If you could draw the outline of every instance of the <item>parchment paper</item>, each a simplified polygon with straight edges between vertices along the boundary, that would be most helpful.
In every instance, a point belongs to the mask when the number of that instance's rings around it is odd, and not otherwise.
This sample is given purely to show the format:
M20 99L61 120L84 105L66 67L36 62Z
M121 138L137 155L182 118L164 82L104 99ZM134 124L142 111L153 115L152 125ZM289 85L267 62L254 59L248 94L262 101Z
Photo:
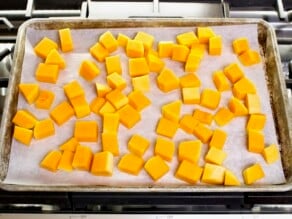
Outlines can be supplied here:
M149 185L154 184L152 180L143 169L137 177L119 171L116 166L121 157L128 152L127 143L132 134L139 134L151 140L151 146L143 157L145 161L153 155L156 137L155 130L157 122L161 115L160 109L162 105L181 98L180 90L173 91L166 94L160 91L156 85L156 73L150 73L151 83L151 91L145 94L152 100L152 105L144 110L142 114L142 120L133 128L129 130L121 124L119 128L119 138L120 156L115 158L114 172L112 177L105 177L95 176L85 171L76 170L70 173L61 171L53 173L39 167L39 163L50 150L55 149L73 135L73 129L76 118L73 118L59 128L55 123L56 135L42 140L32 140L31 146L27 147L13 140L7 177L4 182L14 184L41 185L45 184L58 185L101 185L116 186ZM213 71L221 70L227 65L236 61L243 69L247 77L255 83L262 102L262 110L267 116L267 121L264 131L266 145L277 144L277 137L270 104L263 63L248 67L242 66L232 49L232 41L239 37L248 37L251 47L259 52L259 45L257 41L257 25L237 25L232 26L216 26L212 27L216 34L222 35L223 43L223 52L221 56L209 56L206 51L197 73L202 83L201 89L208 88L216 89L212 80ZM75 48L73 52L61 54L66 59L67 68L61 70L57 84L39 83L42 89L52 90L56 95L52 108L66 99L62 86L74 79L78 80L85 90L87 101L90 102L96 95L94 83L99 82L105 83L106 73L104 63L99 63L91 57L88 50L98 39L99 35L109 29L79 29L71 30ZM268 165L260 154L251 153L247 151L246 133L245 128L247 117L237 117L227 125L221 128L229 134L224 149L228 155L223 165L234 173L243 183L242 170L253 163L258 162L262 165L266 176L256 183L261 184L279 184L285 182L281 161ZM22 73L22 82L36 82L34 74L37 66L42 60L35 55L33 48L39 40L46 36L58 42L58 35L56 30L40 30L28 29L27 33ZM109 30L116 36L119 32L133 38L138 31L144 31L151 34L155 37L155 49L158 41L175 40L175 35L188 31L194 31L196 27L168 28L141 28L113 29ZM186 140L195 140L195 136L187 134L179 129L173 139L176 146L176 151L172 161L167 162L171 170L155 184L166 185L182 185L186 183L175 178L174 174L178 165L176 153L179 142ZM90 83L77 75L80 64L84 59L94 60L101 70L101 74ZM212 111L197 105L184 105L180 114L191 113L198 108L214 113L221 107L227 105L232 93L228 91L222 93L220 105L217 110ZM18 109L27 109L39 119L47 118L50 113L46 110L39 110L32 105L28 105L20 94L18 105ZM80 144L90 146L93 152L101 151L101 143L100 136L102 128L101 118L93 113L81 120L96 120L99 125L99 136L98 143L91 143L83 142ZM127 58L122 47L113 54L121 54L123 71L122 75L128 82L128 88L124 91L127 95L132 89L128 73ZM164 59L166 66L172 69L179 76L185 74L182 63L172 61L168 59ZM204 159L208 146L204 144L199 164L204 166ZM213 121L211 126L214 130L218 125Z

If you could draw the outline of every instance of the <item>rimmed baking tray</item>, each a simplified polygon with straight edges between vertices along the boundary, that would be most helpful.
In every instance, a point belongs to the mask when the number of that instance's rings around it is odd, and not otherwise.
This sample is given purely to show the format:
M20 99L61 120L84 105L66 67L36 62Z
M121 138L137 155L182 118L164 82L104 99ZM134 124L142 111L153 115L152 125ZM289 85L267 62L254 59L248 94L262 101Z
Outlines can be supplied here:
M156 19L151 19L102 20L80 19L32 19L24 23L19 29L16 43L13 66L12 68L1 126L0 141L0 164L1 170L0 172L1 188L6 190L21 191L19 190L36 191L94 191L123 192L239 192L280 191L287 191L292 189L292 164L291 125L288 114L286 88L284 78L281 70L281 66L275 33L272 27L264 21L255 19ZM171 187L167 186L160 186L118 187L104 186L54 185L24 185L6 184L4 180L6 176L8 169L13 127L11 120L16 111L17 105L18 93L17 86L20 82L22 65L25 49L25 40L27 28L33 28L39 30L44 30L59 29L68 27L73 29L106 28L155 27L176 27L230 25L240 25L243 24L256 24L258 28L258 39L264 59L268 86L270 93L271 104L273 112L278 136L281 147L282 162L287 183L279 185L258 185L234 187L229 187L209 185L189 186L188 185Z

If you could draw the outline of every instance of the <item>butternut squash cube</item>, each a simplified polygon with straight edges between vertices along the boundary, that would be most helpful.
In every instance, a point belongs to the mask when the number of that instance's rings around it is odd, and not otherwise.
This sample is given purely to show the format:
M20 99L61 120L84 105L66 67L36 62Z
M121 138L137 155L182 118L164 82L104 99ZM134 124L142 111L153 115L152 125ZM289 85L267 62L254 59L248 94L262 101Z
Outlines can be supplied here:
M17 126L14 126L14 131L13 135L14 139L15 139L19 142L28 146L30 145L31 140L33 136L33 131L29 129Z
M72 99L76 97L83 96L85 95L85 93L83 89L79 83L78 81L74 80L70 82L63 86L64 91L68 99Z
M92 46L89 50L91 55L98 61L100 62L104 62L105 59L108 55L109 57L109 51L100 43L98 42Z
M79 72L80 76L81 76L88 81L90 81L94 79L100 72L99 68L95 63L90 60L84 60L81 64L79 70Z
M63 58L56 49L52 49L48 54L46 58L45 63L46 64L58 65L58 66L60 69L64 69L66 65L65 60Z
M249 49L243 52L243 53L239 55L239 59L243 65L248 66L249 66L260 63L261 61L260 54L256 51Z
M55 97L54 93L48 90L40 90L39 94L35 102L35 104L36 108L43 109L44 109L48 110L51 106L53 102Z
M229 79L231 83L235 83L240 80L240 79L244 77L244 73L242 69L241 69L237 63L232 63L230 64L224 68L223 73L224 71L225 76Z
M49 53L52 49L58 49L58 46L56 42L46 37L45 37L41 40L40 40L34 48L35 53L40 57L45 59Z
M243 116L248 115L248 111L246 107L243 102L242 102L238 99L234 97L232 97L229 102L228 105L229 110L235 115L233 116Z
M260 164L256 163L243 170L243 175L245 184L249 185L253 184L257 181L265 177L265 174Z
M210 38L209 39L209 55L221 55L222 51L222 46L223 48L222 41L222 37L218 35L214 36Z
M180 164L175 174L175 177L184 181L191 184L195 184L196 182L200 180L201 177L203 172L203 168L200 167L196 164L190 162L186 160L183 160Z
M96 121L80 121L80 120L75 122L74 132L74 136L78 142L96 142L98 138L98 125Z
M151 177L154 181L156 181L162 177L169 171L169 167L163 159L158 156L153 156L145 163L144 168L146 171Z
M40 89L38 84L30 83L20 83L18 86L20 92L28 103L31 104L36 100L39 94L39 91Z
M226 152L225 152L222 150L215 147L210 147L205 157L205 161L211 163L219 165L223 165L222 164L226 158L227 156Z
M148 51L151 49L154 42L154 37L151 35L147 33L140 31L139 31L134 38L134 40L137 40L142 42L145 50Z
M140 91L132 91L128 96L129 104L138 111L141 111L151 104L151 103L150 99L146 96Z
M190 73L194 73L198 69L201 62L201 57L200 57L194 53L190 52L186 60L185 67L185 72Z
M119 151L118 136L116 132L103 132L102 135L102 147L103 151L107 151L112 153L115 156L119 156Z
M197 27L197 33L198 39L200 43L209 43L209 40L210 38L215 36L215 34L212 29L213 28L207 27Z
M201 86L201 82L199 78L198 78L196 74L190 73L188 73L180 77L180 85L182 88L189 87L199 87Z
M174 122L178 122L179 120L180 114L182 103L180 100L176 100L166 104L161 107L161 110L163 117L170 120Z
M131 77L141 76L144 75L149 74L149 67L145 58L143 57L141 58L130 58L129 61L129 73Z
M160 73L163 68L164 68L165 64L160 58L152 54L148 54L146 59L147 59L148 64L149 68L150 71L153 72Z
M106 102L105 98L99 97L95 97L97 98L94 98L90 104L91 113L92 112L93 112L97 114L99 114L99 112L102 107L105 103Z
M42 139L51 136L55 134L55 130L53 121L49 118L42 120L36 122L34 129L34 138L37 139Z
M260 97L256 94L247 94L246 97L246 104L249 114L259 114L263 111L261 111L261 106Z
M213 81L218 91L221 91L219 92L230 90L230 84L227 78L224 74L223 71L215 71L213 75Z
M89 115L91 111L90 107L85 98L85 96L80 96L70 99L70 101L74 109L75 114L77 118L82 118Z
M76 151L73 158L72 167L79 170L89 171L90 169L93 156L93 154L89 146L78 145L76 149Z
M212 110L216 109L218 106L220 102L221 97L221 93L217 91L210 89L207 88L203 90L201 94L201 106L208 108Z
M109 93L111 91L111 87L108 87L110 86L104 84L96 83L95 86L96 84L96 88L97 96L100 97L105 97L107 93Z
M266 115L264 114L253 114L251 115L250 116L248 120L247 125L247 127L246 125L247 130L253 129L254 130L263 130L266 122Z
M229 170L225 170L224 183L225 186L239 186L240 184L240 182L238 178Z
M12 121L15 125L23 128L30 129L34 128L35 124L36 124L37 120L29 111L25 110L18 110L14 116L12 120Z
M144 47L143 42L142 42L138 40L133 40L129 39L126 46L126 55L130 58L140 58L144 56Z
M214 119L217 124L217 125L222 126L223 126L229 123L234 117L233 113L226 107L221 107L223 108L220 108L217 112L214 117Z
M248 93L253 94L257 93L256 92L256 88L254 84L250 80L245 77L244 77L235 83L232 89L233 94L236 98L240 99L244 99Z
M61 145L60 144L59 148L61 151L66 151L75 152L77 147L79 144L79 143L75 137L72 137L66 141Z
M186 88L182 88L182 92L183 102L185 104L199 104L200 102L200 88L198 87L188 87Z
M158 42L158 54L160 58L171 58L172 56L172 52L174 44L174 42L170 41L162 41Z
M50 112L50 116L59 126L63 124L67 121L72 117L74 116L74 110L71 106L67 101L64 101L58 105Z
M114 106L108 101L106 101L102 106L99 111L99 114L103 116L105 113L112 113L116 112L116 110Z
M62 156L59 162L57 169L59 170L68 171L66 172L71 172L73 169L72 164L74 156L74 152L66 150L64 150L62 154Z
M211 125L211 124L213 120L213 115L210 113L199 109L195 109L193 115L194 118L198 121L205 124L210 125Z
M113 89L117 89L122 90L127 86L126 80L119 74L115 72L107 76L107 82L109 86Z
M224 180L225 168L221 166L213 164L206 163L204 168L203 175L201 181L205 183L214 184L223 184L224 182Z
M166 137L173 138L173 137L176 133L177 130L179 126L180 125L176 122L174 122L163 117L159 119L159 121L156 128L156 133L160 135L162 135Z
M219 129L215 129L213 132L213 135L209 144L210 147L214 147L218 149L223 149L225 142L226 142L227 134L225 131Z
M144 164L144 160L140 157L136 155L129 153L131 154L125 154L121 159L118 164L118 169L123 172L134 175L138 175L141 170L142 169Z
M58 65L54 65L42 63L40 63L37 68L35 75L37 80L41 82L52 83L54 83L54 85L57 81L59 73L59 67Z
M213 132L211 129L204 125L200 123L199 123L194 127L194 131L193 134L204 143L208 143L211 138L212 138Z
M172 55L171 59L175 61L184 62L186 62L189 54L190 50L187 46L174 44L172 48Z
M190 134L192 134L194 130L194 127L198 124L198 120L196 119L191 115L185 114L187 115L182 116L182 117L179 124L181 129L182 129L186 132Z
M122 68L120 59L120 55L113 55L115 56L110 56L105 58L105 61L107 73L109 75L115 72L119 74L122 74Z
M247 38L245 37L241 37L236 39L232 42L233 50L237 55L239 55L249 49L249 42Z
M149 147L150 145L150 141L144 137L140 135L134 133L128 142L128 148L130 152L139 156L142 157L143 155Z
M173 157L175 150L175 146L173 142L167 139L159 137L158 136L156 142L154 152L155 155L159 155L162 158L167 161L171 161Z
M122 107L122 108L118 110L118 112L120 116L120 121L123 125L129 129L133 127L135 125L141 120L141 116L139 112L140 111L135 110L131 105L128 104Z
M179 79L172 70L168 68L164 68L161 72L157 77L157 84L160 90L164 92L169 92L171 91L179 88Z
M274 144L273 144L266 147L265 147L262 153L263 156L265 160L268 164L271 164L279 160L280 156L278 147Z
M119 114L117 113L105 113L103 116L103 132L112 132L116 133L118 131L119 125Z
M55 172L57 171L58 165L61 159L62 155L62 153L61 152L56 150L51 150L53 151L49 151L45 157L43 159L40 164L41 167L45 169L50 171Z
M191 45L195 43L199 43L199 41L197 37L193 31L189 31L191 32L187 32L179 34L176 37L176 39L179 44L182 45L189 47L191 47Z
M129 40L131 39L127 36L121 33L119 33L117 39L119 47L120 46L125 48L127 46L128 40Z
M69 28L63 28L65 29L60 29L59 31L59 35L61 46L62 53L63 52L68 52L73 50L74 48L71 32Z
M206 44L196 43L192 45L190 53L194 55L195 55L201 59L202 59L204 55L206 50L207 50L208 46Z
M118 47L118 43L117 41L110 31L106 31L106 32L101 35L100 34L99 41L109 52L110 53L114 52Z
M192 163L197 163L199 160L201 154L202 148L202 142L198 140L194 140L190 141L184 141L180 142L178 149L178 161L187 160Z
M113 165L113 163L114 161L112 153L111 153L107 151L103 151L105 152L101 152L94 154L92 163L91 168L91 172L93 175L100 176L112 176L114 163Z
M133 90L136 91L148 92L150 89L150 80L149 75L145 75L141 76L135 77L132 78L132 82Z
M247 134L248 136L248 151L256 153L262 153L264 149L264 134L262 132L255 130L248 130Z
M128 97L122 93L119 89L116 89L110 92L106 95L106 99L118 110L119 109L127 104L128 104Z

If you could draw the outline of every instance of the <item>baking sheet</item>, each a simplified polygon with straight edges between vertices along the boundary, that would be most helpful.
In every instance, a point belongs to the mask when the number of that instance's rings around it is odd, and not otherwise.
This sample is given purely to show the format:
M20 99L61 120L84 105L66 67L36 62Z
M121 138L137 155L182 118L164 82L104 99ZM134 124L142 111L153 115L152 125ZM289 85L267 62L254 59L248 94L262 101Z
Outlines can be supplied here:
M45 184L56 185L101 185L116 186L153 185L153 182L144 170L140 171L139 177L120 172L115 166L113 177L94 176L84 171L76 171L69 173L60 171L52 173L39 168L38 164L49 150L57 149L59 145L72 136L75 119L71 119L66 125L59 127L55 125L56 135L46 139L37 141L33 140L30 147L23 146L13 139L8 172L4 183L28 185L41 185ZM261 155L247 152L245 128L246 118L236 118L229 124L221 128L230 134L224 148L228 155L223 165L234 172L242 182L242 169L256 162L261 163L266 174L265 178L259 181L258 184L279 184L285 182L281 160L271 165L267 165ZM72 31L75 48L74 53L63 54L68 67L60 73L57 86L40 82L41 88L52 90L57 94L53 107L65 99L62 86L76 78L86 90L86 97L89 102L95 97L94 82L105 82L105 71L104 64L98 63L102 73L94 81L89 83L78 76L78 68L83 59L93 59L88 52L88 48L96 42L99 35L109 29L77 29ZM216 34L222 35L224 44L223 55L210 57L206 54L197 72L203 87L215 88L211 76L214 71L222 68L232 62L239 62L232 50L231 43L235 38L243 36L248 37L252 49L260 50L257 40L257 24L251 25L217 26L212 27ZM160 115L160 107L164 104L181 97L179 90L166 94L157 89L155 80L156 74L151 72L151 92L145 94L152 100L153 104L142 112L142 121L129 131L121 125L119 129L119 138L121 155L128 153L126 145L131 135L135 133L141 134L151 140L151 145L144 157L145 161L152 156L156 136L154 131ZM277 138L269 100L269 95L265 79L265 73L263 63L250 67L241 66L246 74L256 85L262 101L263 112L267 115L267 123L264 130L266 146L277 142ZM34 53L32 48L42 37L46 36L58 41L57 30L35 30L28 27L25 45L25 53L22 71L22 82L35 82L34 74L36 67L41 60ZM144 31L155 36L156 42L162 40L175 40L175 35L188 31L192 31L195 27L165 28L142 28L110 29L115 36L120 32L133 37L137 31ZM173 177L178 164L176 157L169 163L170 171L162 179L155 183L159 185L184 185L185 183ZM27 108L40 119L48 117L48 112L44 110L36 110L33 105L27 105L23 98L19 96L18 108ZM174 70L178 76L183 75L184 73L182 64L165 59L166 66ZM177 148L179 141L197 139L179 129L174 139ZM226 106L232 92L224 92L219 106ZM194 109L201 108L197 105L183 106L182 114L192 113ZM100 138L98 143L82 143L91 147L94 152L101 151ZM126 56L123 56L123 76L129 81ZM97 120L101 131L101 122L98 116L92 114L82 120ZM204 144L200 164L204 164L203 158L208 146ZM120 49L113 54L123 54L123 49ZM218 127L213 121L212 128ZM132 88L128 87L125 93L129 92ZM115 158L116 164L120 158ZM216 112L205 109L211 112Z

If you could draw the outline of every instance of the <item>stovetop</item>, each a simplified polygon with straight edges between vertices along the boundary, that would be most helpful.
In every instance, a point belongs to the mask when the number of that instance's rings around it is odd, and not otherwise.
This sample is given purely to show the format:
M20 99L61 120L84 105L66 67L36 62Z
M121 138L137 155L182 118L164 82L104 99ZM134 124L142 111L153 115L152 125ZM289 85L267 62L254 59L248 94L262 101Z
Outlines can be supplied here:
M0 1L0 116L5 97L6 89L9 79L9 72L12 61L12 55L18 27L26 20L37 17L61 17L108 18L107 10L111 10L111 18L116 19L130 17L172 17L180 19L192 17L210 17L259 18L266 20L275 28L280 52L283 70L283 76L286 80L288 96L292 98L292 11L292 0L271 0L251 1L233 0L185 1L181 2L175 1L130 1L126 2L111 1L101 2L86 0L53 0L49 1L39 0L10 0L8 1ZM147 213L151 212L166 213L217 213L228 212L253 213L260 212L269 213L273 212L282 213L292 213L292 191L287 192L253 193L121 193L47 192L11 192L0 190L0 213L47 213ZM142 6L146 11L139 15L134 12ZM200 4L208 2L212 4ZM178 8L180 10L171 10Z

